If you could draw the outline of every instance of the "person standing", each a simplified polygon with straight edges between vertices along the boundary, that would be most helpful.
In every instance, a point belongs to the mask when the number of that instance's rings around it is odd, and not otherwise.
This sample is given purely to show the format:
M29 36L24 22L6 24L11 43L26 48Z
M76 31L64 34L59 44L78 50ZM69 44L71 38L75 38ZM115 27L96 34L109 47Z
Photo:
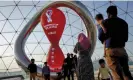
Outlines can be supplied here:
M93 66L91 58L91 54L89 54L90 48L90 43L88 38L82 33L81 32L78 36L78 41L75 46L74 51L74 52L79 54L78 61L78 69L77 70L78 74L77 77L78 75L78 80L95 80L94 77L94 73Z
M99 62L100 66L98 74L98 80L106 80L110 80L110 78L111 76L111 79L112 80L112 75L111 74L109 70L105 65L105 61L102 59L100 59ZM100 78L101 75L101 79Z
M75 71L74 72L76 75L77 78L77 55L74 55L74 67Z
M65 58L62 68L63 76L64 80L66 80L66 78L67 76L68 80L70 80L70 76L68 71L68 67L66 59Z
M45 61L44 66L42 70L42 78L43 76L45 80L50 80L50 69L48 65L47 66L47 61L46 63Z
M109 68L111 69L114 80L133 80L133 76L132 78L131 74L129 70L128 61L128 55L124 47L125 47L125 44L128 40L128 24L122 19L118 17L117 16L117 7L115 6L109 6L107 9L107 11L108 19L104 20L102 23L102 27L103 27L107 30L103 31L105 30L101 31L99 31L99 39L102 43L103 42L105 41L106 45L105 46L106 50L105 51L105 59Z
M35 80L35 79L37 75L37 67L35 63L34 65L35 60L33 59L31 59L31 63L28 65L28 69L30 72L30 80Z
M70 75L72 79L73 80L74 80L74 76L75 66L74 60L74 56L71 52L70 56L71 54L71 70Z
M77 55L74 55L74 68L76 73L77 67L77 63L78 63L77 59Z
M65 59L68 67L68 77L67 75L68 80L70 80L70 75L72 63L71 58L69 53L67 53L67 58Z

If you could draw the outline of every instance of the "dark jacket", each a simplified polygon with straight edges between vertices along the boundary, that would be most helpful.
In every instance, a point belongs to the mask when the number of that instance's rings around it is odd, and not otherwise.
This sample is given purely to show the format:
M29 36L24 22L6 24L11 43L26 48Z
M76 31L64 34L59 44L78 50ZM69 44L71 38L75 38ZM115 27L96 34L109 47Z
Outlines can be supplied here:
M124 20L117 17L115 17L107 19L102 22L103 26L106 30L108 32L104 33L100 28L99 31L99 40L102 42L106 41L106 48L118 48L125 47L125 42L129 41L128 40L128 25Z
M71 68L72 64L72 59L69 57L68 57L64 60L66 60L68 68Z
M36 64L31 64L33 63L29 64L28 69L30 72L31 73L36 73L37 72L37 68Z

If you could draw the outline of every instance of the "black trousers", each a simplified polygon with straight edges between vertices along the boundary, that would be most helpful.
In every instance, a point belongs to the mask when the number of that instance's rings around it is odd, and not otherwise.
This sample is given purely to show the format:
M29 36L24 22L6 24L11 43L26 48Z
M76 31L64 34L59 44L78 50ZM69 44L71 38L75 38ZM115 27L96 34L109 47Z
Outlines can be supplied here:
M44 77L45 80L50 80L50 74L45 74Z
M72 71L71 70L70 75L72 79L73 80L74 80L74 71Z

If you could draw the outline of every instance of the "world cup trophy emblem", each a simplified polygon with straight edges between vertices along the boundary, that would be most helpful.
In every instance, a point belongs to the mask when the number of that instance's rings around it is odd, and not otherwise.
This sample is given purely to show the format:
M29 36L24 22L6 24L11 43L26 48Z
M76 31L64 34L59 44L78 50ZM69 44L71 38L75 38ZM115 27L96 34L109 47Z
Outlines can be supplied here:
M52 17L51 19L52 14L52 10L47 10L46 14L48 23L51 22L52 22Z

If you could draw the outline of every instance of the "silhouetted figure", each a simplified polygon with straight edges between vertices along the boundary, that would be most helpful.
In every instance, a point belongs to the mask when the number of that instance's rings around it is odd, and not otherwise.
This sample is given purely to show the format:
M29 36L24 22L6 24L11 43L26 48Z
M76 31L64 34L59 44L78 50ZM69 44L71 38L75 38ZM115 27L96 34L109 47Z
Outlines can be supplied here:
M74 76L75 66L74 59L74 55L72 54L70 54L71 58L71 68L70 75L72 79L73 80L74 80Z
M69 53L68 52L66 60L68 68L68 80L70 80L70 74L72 66L72 63L71 58Z
M44 66L42 70L42 76L43 76L45 80L50 80L50 69L48 65L47 66L47 61L46 63L45 61Z
M80 33L78 37L78 41L74 49L74 52L79 54L78 61L78 67L77 72L78 70L78 80L94 80L94 73L93 66L91 58L91 55L89 53L90 49L89 51L90 47L90 43L88 38L82 33Z
M70 80L70 75L69 70L66 59L65 58L62 68L63 72L63 76L64 80L66 80L66 76L68 80Z
M35 79L37 75L37 67L35 63L34 65L35 60L33 59L31 59L31 64L28 65L28 69L30 72L30 80L35 80Z
M77 55L74 55L74 72L76 75L77 78Z
M112 71L112 73L114 80L124 80L124 77L127 80L133 80L133 76L132 78L131 74L129 70L128 61L128 55L124 47L125 47L125 44L128 40L128 24L122 19L118 17L117 16L117 7L115 6L111 6L109 7L108 7L107 11L108 17L108 19L104 20L102 23L102 27L106 28L104 29L106 30L99 30L99 40L103 43L105 40L105 49L106 47L105 53L106 51L105 57L107 64Z
M112 75L111 74L109 70L105 65L105 61L102 59L100 59L99 62L100 66L98 74L98 80L106 80L110 80L110 78L111 76L111 79L112 80ZM102 79L100 79L100 78L101 78Z
M75 69L76 71L77 65L77 55L74 55L74 59Z

